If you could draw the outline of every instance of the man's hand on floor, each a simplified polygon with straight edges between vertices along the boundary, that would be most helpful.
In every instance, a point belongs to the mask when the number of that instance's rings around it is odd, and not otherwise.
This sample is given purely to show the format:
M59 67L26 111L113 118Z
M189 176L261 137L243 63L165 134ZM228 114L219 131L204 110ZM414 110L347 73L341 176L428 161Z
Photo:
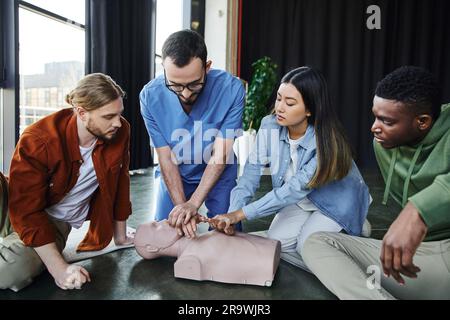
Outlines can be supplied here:
M73 289L81 289L82 285L86 283L91 281L90 276L86 269L78 265L70 265L66 264L68 265L63 265L56 268L50 271L55 280L56 285L64 290Z
M411 202L408 202L397 218L392 224L383 239L380 257L385 275L389 277L391 274L398 283L402 284L406 283L400 274L412 278L417 278L417 273L420 272L420 268L413 264L413 257L417 249L423 240L427 232L427 228L418 211Z

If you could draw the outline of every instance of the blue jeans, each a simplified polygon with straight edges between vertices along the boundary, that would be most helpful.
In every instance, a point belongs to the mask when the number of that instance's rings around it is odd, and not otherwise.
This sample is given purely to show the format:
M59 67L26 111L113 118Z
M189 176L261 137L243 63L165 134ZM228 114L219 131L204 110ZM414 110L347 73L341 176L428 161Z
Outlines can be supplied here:
M232 180L219 180L206 197L205 201L205 205L207 209L207 216L211 218L218 214L223 214L228 212L231 191L236 185L236 181ZM169 214L174 207L174 206L162 177L158 178L160 180L157 200L156 205L155 220L158 221L167 219ZM197 188L199 184L191 184L183 182L183 187L186 199L190 198ZM235 231L242 231L241 223L235 225Z

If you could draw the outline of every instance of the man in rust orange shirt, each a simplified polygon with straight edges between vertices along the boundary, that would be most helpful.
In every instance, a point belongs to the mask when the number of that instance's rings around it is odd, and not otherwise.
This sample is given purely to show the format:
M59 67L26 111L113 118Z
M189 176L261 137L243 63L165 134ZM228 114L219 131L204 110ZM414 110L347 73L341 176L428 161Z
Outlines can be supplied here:
M81 266L67 264L61 253L65 246L68 235L72 227L79 228L85 220L90 220L90 227L84 239L78 246L79 251L101 250L107 246L113 237L116 244L121 245L133 243L133 236L126 233L126 221L131 213L131 205L129 195L130 180L128 171L129 167L129 151L130 127L127 121L122 117L124 92L110 77L99 73L88 75L82 79L65 99L74 109L65 109L54 113L28 127L22 135L18 143L11 163L9 181L9 215L14 232L3 239L2 255L8 257L0 263L0 288L10 288L16 291L31 283L33 278L46 268L54 278L57 285L63 289L80 289L83 284L90 280L89 272Z

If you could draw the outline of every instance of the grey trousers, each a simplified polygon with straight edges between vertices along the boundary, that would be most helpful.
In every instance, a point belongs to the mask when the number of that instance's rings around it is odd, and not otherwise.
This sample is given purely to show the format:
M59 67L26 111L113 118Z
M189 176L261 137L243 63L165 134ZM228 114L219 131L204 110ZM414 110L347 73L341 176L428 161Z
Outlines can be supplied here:
M25 246L16 232L13 232L8 222L0 232L0 247L0 289L10 289L14 291L18 291L30 284L36 276L45 270L45 266L36 252L32 247ZM50 219L56 227L56 245L61 253L66 245L67 238L70 232L71 228L70 224Z
M422 242L413 258L414 264L421 269L416 280L403 276L406 285L399 285L392 277L385 278L380 260L381 247L382 241L374 239L355 237L340 233L319 232L314 234L305 241L302 254L304 261L309 268L329 290L341 299L450 299L450 238L442 241Z

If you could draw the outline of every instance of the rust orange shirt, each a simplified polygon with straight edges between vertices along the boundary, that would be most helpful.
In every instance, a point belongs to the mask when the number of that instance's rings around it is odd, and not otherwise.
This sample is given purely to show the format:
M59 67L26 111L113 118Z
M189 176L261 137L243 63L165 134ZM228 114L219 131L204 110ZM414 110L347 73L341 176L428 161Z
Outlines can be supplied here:
M12 225L26 246L38 247L55 241L55 229L45 209L50 206L59 202L73 188L77 181L82 159L79 148L76 116L71 109L64 109L50 115L27 127L21 136L17 145L11 162L9 180L9 212ZM92 154L93 163L99 186L92 196L88 218L90 222L90 227L84 239L78 246L78 251L101 250L109 244L113 236L113 220L122 221L126 220L131 213L129 166L129 152L130 126L126 120L121 118L122 125L113 141L107 142L98 139Z

